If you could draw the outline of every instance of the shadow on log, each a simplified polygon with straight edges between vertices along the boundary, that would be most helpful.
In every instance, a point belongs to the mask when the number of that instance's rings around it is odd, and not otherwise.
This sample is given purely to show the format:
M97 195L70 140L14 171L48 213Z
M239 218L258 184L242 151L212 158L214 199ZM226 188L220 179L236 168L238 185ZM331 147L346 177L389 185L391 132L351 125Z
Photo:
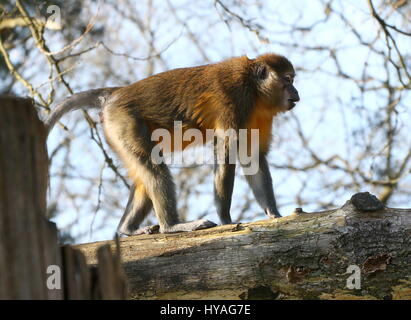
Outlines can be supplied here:
M129 278L131 297L137 299L411 299L411 209L398 209L386 208L373 196L368 193L355 194L341 209L314 213L305 213L301 210L294 214L280 219L217 227L188 233L133 236L120 241L125 271ZM92 243L78 246L91 264L96 263L95 252L100 243ZM359 289L350 289L353 276L357 276ZM357 274L346 273L350 266Z

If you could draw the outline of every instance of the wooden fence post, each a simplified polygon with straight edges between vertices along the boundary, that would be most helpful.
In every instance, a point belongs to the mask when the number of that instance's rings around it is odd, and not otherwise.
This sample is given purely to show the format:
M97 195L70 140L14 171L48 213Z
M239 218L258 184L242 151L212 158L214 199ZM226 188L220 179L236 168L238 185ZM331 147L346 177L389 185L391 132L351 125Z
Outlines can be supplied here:
M49 295L46 285L46 264L58 263L56 259L57 247L55 241L50 243L47 238L51 234L43 231L52 228L45 223L44 219L46 208L47 176L48 165L46 145L46 131L42 123L38 118L31 100L2 95L0 99L0 298L7 299L47 299Z
M4 95L0 95L0 299L123 299L127 298L126 281L120 262L120 257L103 247L104 257L97 266L98 276L92 277L95 268L88 268L83 254L78 250L68 247L60 248L57 242L57 230L55 224L46 220L46 199L48 175L48 160L46 144L47 132L39 118L31 100ZM48 280L55 275L60 278L53 285L62 285L56 288L48 286ZM53 274L56 268L61 272L57 275ZM51 266L55 269L47 270ZM97 287L100 291L96 292Z

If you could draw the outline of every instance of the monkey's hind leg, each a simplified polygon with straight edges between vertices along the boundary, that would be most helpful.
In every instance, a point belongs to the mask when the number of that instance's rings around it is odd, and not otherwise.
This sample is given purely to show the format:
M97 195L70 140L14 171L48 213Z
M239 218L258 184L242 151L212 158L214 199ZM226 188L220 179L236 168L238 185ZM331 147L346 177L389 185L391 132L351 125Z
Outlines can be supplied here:
M180 222L177 212L176 203L175 186L170 171L165 163L157 164L153 163L150 156L141 155L135 159L135 164L137 164L137 169L134 173L143 184L148 196L151 200L159 225L159 231L162 233L169 233L191 231L217 226L214 223L204 219L188 222ZM147 233L153 233L156 231L156 227L151 226L136 231L134 234Z
M138 228L145 218L150 212L153 207L152 203L146 193L143 185L141 184L137 185L133 184L131 188L129 198L126 207L125 211L120 221L116 232L120 235L126 235L128 236L142 233ZM147 232L143 232L148 234L148 229Z
M146 198L150 200L159 223L159 229L161 233L169 233L187 231L191 231L217 226L212 222L205 219L181 223L177 213L175 186L170 171L165 163L155 163L151 157L151 152L154 146L149 129L144 120L132 115L123 109L117 108L110 106L105 108L104 120L105 133L110 144L121 158L128 169L130 178L134 181L136 185L143 184L146 196L142 198L135 197L136 193L135 191L130 205L135 209L126 210L125 215L120 223L120 231L135 233L131 230L136 227L148 212L148 206Z

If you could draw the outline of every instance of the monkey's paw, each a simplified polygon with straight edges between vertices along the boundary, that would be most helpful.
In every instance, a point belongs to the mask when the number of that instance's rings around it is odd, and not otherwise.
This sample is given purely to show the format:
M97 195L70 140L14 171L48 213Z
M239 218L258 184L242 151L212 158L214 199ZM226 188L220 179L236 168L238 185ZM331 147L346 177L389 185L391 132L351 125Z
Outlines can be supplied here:
M201 220L197 220L189 222L179 223L169 227L159 231L163 233L186 232L198 230L209 228L217 226L216 224L208 220L204 219L199 219Z
M136 229L138 230L133 231L131 235L151 234L159 233L160 228L159 225L153 225L151 226L147 226L142 228Z
M269 208L265 210L266 215L270 218L273 219L279 218L283 217L281 215L276 208L274 209L269 209Z
M214 227L218 225L213 222L205 219L201 219L191 222L195 225L197 225L194 230L199 230Z

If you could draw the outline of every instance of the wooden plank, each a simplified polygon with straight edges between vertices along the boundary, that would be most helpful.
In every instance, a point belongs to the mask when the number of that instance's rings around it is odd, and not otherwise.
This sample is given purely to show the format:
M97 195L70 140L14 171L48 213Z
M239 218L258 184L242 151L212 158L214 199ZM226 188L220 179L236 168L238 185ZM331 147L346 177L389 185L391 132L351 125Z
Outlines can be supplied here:
M67 246L60 248L57 243L57 230L55 224L46 220L46 198L48 174L48 162L46 144L46 131L43 124L38 118L31 100L2 95L0 99L0 214L0 299L122 299L126 298L126 282L119 256L112 254L109 247L103 247L99 252L99 263L97 268L87 266L85 257L80 251ZM53 274L47 274L48 266L59 266L61 271L61 288L47 288L47 280Z
M46 292L46 298L50 300L60 300L64 299L64 290L63 271L61 253L61 249L57 242L58 237L56 225L44 218L42 226L42 239L43 255L44 267L47 271L48 266L58 266L60 273L60 289L51 289L47 287L45 288ZM53 275L49 274L45 277L47 278Z
M100 295L100 298L104 300L111 300L126 299L128 295L127 294L127 289L126 278L123 270L121 264L120 259L118 254L114 254L112 253L110 245L104 245L99 247L97 251L98 266L97 267L98 279L98 283Z
M63 246L62 249L63 271L64 285L64 295L65 299L72 300L80 300L91 299L91 274L89 269L87 266L84 255L78 250L74 249L69 246Z
M41 240L41 217L45 215L46 205L47 175L48 165L46 147L46 131L38 117L30 99L23 99L10 96L0 96L1 109L0 124L0 221L1 228L0 248L0 298L25 299L46 299L45 284L45 274Z

